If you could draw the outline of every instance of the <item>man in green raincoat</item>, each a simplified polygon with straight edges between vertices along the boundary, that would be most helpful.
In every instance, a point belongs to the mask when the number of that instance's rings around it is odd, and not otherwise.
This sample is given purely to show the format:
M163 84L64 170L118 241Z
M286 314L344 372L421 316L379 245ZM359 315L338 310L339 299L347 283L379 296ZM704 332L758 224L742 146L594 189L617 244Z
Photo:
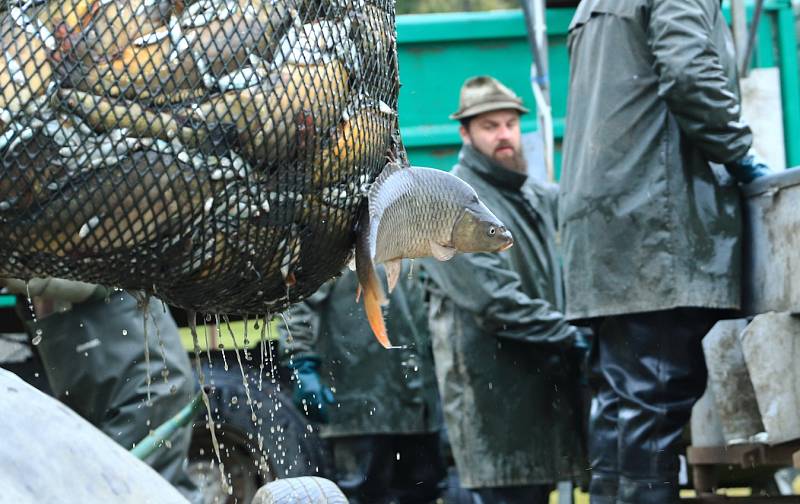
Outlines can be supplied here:
M310 419L321 422L321 435L329 440L333 453L336 482L353 504L377 504L393 502L400 504L423 504L435 501L439 495L444 477L444 467L440 457L439 429L441 422L428 333L423 289L416 272L410 274L409 264L404 264L396 289L389 296L390 303L386 315L387 329L394 343L401 348L385 349L376 342L368 323L362 305L355 302L357 280L355 272L346 270L341 277L327 283L308 299L291 307L287 312L287 326L281 326L281 360L294 370L294 399L296 404Z
M188 356L181 343L176 323L158 299L151 299L146 307L141 306L129 293L82 282L52 278L24 281L5 279L8 290L19 294L17 311L23 320L41 359L46 377L53 395L128 450L190 402L195 392L195 380ZM170 440L144 460L185 495L190 502L202 502L203 496L186 472L192 429L187 425L177 431ZM31 307L25 306L28 296L31 300Z
M728 311L740 308L741 218L737 183L747 183L769 171L749 153L752 142L751 130L741 121L736 70L729 33L718 0L582 0L569 29L570 81L560 205L565 261L568 319L591 322L597 339L591 357L596 370L590 427L591 498L593 503L664 503L678 501L678 443L695 401L702 395L707 378L700 338Z
M575 347L580 338L577 329L566 322L563 314L564 298L560 265L555 242L557 224L555 190L529 178L521 149L520 115L527 112L519 97L492 77L483 76L468 79L462 87L459 110L450 117L460 121L463 146L453 173L470 184L481 199L513 233L515 246L500 254L460 254L445 263L427 259L423 267L431 282L430 319L435 362L445 421L461 484L471 490L475 503L547 503L549 492L557 481L579 479L583 468L579 381L580 352Z

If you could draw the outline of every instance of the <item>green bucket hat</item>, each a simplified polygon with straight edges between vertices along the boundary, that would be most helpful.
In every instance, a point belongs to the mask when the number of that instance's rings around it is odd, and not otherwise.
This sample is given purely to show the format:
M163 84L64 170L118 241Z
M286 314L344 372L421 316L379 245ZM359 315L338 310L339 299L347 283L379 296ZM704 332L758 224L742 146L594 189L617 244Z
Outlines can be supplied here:
M514 109L523 114L530 112L527 108L523 106L522 101L514 92L495 79L489 76L476 76L466 80L461 88L459 109L454 113L450 115L450 119L460 120L472 117L483 113L497 110Z

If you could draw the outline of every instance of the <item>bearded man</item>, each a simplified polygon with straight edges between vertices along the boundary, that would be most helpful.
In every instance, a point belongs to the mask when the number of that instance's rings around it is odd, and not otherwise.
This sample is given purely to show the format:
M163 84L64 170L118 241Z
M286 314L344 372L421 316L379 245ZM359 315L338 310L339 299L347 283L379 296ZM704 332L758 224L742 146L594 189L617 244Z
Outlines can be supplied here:
M481 199L513 233L515 246L498 254L460 254L445 263L426 259L422 265L430 281L429 321L437 377L448 435L462 486L470 490L474 503L545 503L555 482L580 478L584 466L579 385L580 334L563 316L564 294L559 259L556 249L556 190L529 177L521 147L520 116L528 111L510 89L488 75L468 79L462 87L459 110L450 117L461 122L460 132L464 143L453 173L470 184Z

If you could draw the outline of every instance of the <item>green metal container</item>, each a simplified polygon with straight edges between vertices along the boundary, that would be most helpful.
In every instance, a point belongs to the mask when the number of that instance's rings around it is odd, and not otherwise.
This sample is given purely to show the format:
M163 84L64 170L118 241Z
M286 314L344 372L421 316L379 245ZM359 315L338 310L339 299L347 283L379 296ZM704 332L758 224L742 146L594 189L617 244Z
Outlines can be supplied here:
M399 106L401 131L412 163L448 170L455 163L460 145L457 122L448 119L448 115L457 109L459 88L465 79L478 74L489 74L498 78L519 94L531 109L535 108L529 80L530 55L523 14L518 10L469 13L454 13L398 16L397 25L401 88ZM753 67L780 66L783 106L785 141L788 166L800 165L800 143L788 140L800 138L800 77L798 73L797 44L790 0L767 0L759 29L757 43L753 56ZM560 141L563 136L569 68L566 41L568 27L574 12L573 8L548 8L546 19L549 36L549 56L554 132L556 140L556 177L560 172ZM522 125L525 132L537 129L534 112L525 116ZM752 4L747 11L752 16Z

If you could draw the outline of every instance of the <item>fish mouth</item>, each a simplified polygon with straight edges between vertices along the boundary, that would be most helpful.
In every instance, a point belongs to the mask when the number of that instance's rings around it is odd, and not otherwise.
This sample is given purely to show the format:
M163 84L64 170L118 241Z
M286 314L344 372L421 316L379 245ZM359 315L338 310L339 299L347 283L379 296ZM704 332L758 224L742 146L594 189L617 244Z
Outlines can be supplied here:
M501 252L507 250L513 246L514 242L513 236L508 230L504 230L501 236L506 241L501 246L498 251Z

